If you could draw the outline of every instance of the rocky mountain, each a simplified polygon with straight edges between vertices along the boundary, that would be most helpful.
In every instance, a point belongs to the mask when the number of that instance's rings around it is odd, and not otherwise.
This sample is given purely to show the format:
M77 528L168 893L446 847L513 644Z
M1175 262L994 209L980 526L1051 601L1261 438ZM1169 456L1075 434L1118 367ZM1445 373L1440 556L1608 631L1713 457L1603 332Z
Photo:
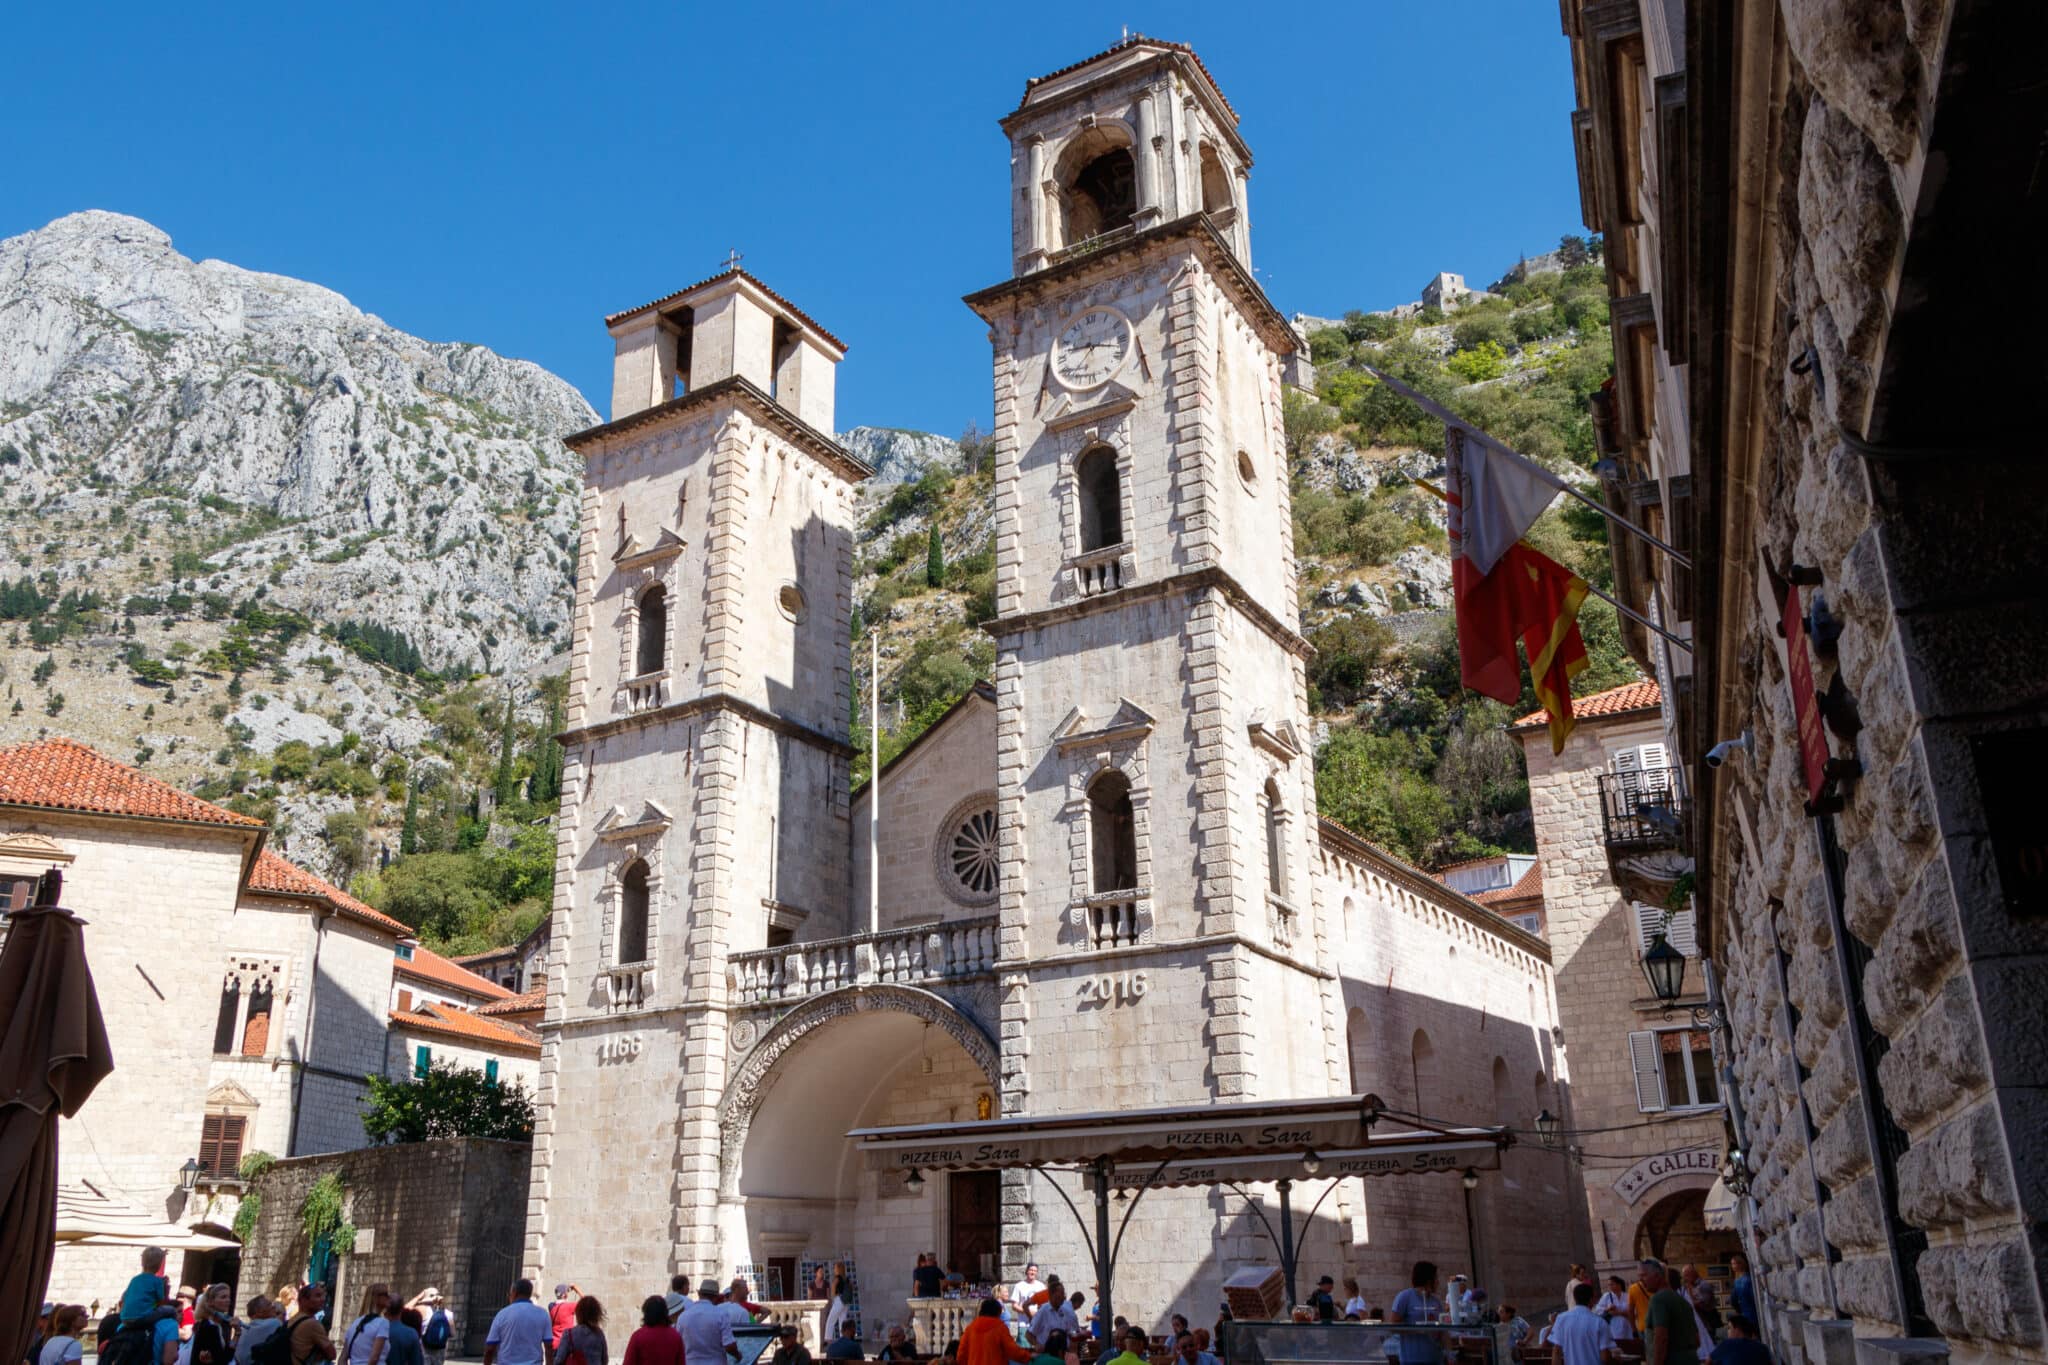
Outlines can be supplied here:
M529 666L564 647L578 468L556 437L598 420L573 387L539 367L470 344L429 342L403 333L318 285L182 256L166 233L138 219L97 211L74 214L0 244L0 459L9 466L9 523L76 528L119 511L123 532L48 563L62 589L120 580L127 591L170 591L180 580L240 600L254 594L325 621L370 620L409 639L427 666L497 672ZM180 528L196 563L122 552L124 535L163 525Z

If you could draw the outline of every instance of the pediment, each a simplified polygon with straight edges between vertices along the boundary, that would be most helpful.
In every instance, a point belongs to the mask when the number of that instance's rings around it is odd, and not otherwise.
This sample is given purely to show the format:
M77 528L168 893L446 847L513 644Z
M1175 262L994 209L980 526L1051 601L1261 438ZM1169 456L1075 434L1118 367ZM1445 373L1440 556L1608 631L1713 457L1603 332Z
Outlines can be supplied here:
M664 525L659 531L652 545L642 546L637 536L628 536L615 553L614 562L620 569L631 569L673 558L686 549L687 543L679 531Z
M257 1100L235 1082L227 1081L213 1087L206 1093L205 1104L207 1108L215 1110L253 1110L259 1106Z
M67 865L73 861L76 856L47 836L27 830L0 837L0 859L14 859L46 866Z
M1137 404L1139 393L1117 381L1111 381L1101 389L1087 395L1079 401L1072 394L1062 394L1042 420L1049 430L1063 431L1090 423L1101 423L1130 411Z
M613 805L598 822L594 830L600 839L610 841L630 839L647 833L665 830L673 824L672 817L659 803L649 799L642 802L636 813L628 814L628 807Z
M1081 708L1074 708L1054 731L1053 742L1061 750L1137 740L1150 733L1156 724L1155 718L1128 698L1119 698L1117 707L1106 719L1098 721L1090 718Z
M1272 721L1263 715L1254 715L1248 724L1248 734L1254 744L1286 762L1290 763L1301 756L1305 750L1300 734L1291 720Z

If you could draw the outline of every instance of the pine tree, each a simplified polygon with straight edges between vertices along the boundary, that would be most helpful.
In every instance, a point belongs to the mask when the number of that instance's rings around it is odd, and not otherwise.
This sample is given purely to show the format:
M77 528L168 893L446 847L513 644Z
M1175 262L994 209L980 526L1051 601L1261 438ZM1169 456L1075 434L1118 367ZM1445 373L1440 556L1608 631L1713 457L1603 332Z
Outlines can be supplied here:
M938 527L934 523L929 530L926 573L927 586L935 588L943 586L945 569L941 539Z
M493 791L498 805L503 806L516 800L518 792L515 758L515 714L512 695L508 688L505 700L503 722L501 727L499 756Z
M399 850L402 857L418 851L418 782L408 783L401 830Z

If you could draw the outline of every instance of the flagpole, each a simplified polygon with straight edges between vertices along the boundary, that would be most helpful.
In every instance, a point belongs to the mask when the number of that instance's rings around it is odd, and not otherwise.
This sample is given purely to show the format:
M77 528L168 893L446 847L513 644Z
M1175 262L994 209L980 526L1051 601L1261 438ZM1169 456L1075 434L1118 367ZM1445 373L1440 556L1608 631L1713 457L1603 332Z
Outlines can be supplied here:
M1692 643L1674 634L1626 605L1610 594L1588 583L1586 586L1588 593L1605 601L1615 608L1617 612L1634 621L1690 654L1694 652Z
M871 935L878 932L879 868L879 840L878 836L880 791L879 701L879 658L878 633L871 628L871 675L870 694L871 710L869 857L870 862L868 931Z
M1368 365L1360 365L1366 372L1418 406L1430 415L1477 437L1490 447L1524 463L1561 491L1670 556L1674 562L1688 569L1693 567L1691 560L1672 546L1608 508L1605 504L1582 493L1536 461L1504 444L1401 382Z

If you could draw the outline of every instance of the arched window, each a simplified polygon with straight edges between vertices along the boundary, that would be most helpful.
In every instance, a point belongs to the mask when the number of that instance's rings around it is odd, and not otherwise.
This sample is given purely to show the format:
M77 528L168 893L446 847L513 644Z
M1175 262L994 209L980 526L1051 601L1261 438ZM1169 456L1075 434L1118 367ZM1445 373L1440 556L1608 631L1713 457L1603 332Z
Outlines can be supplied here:
M241 989L239 979L228 981L224 986L218 1009L213 1045L213 1052L218 1055L228 1055L234 1052L236 1024L240 1013Z
M1353 1007L1347 1015L1347 1043L1350 1091L1354 1094L1370 1093L1372 1080L1372 1069L1370 1065L1371 1029L1369 1021L1362 1008Z
M267 1054L272 1013L273 989L268 980L257 983L251 991L242 1034L240 1053L246 1057L261 1057Z
M1120 772L1111 769L1095 779L1088 789L1092 863L1092 889L1095 894L1135 889L1137 884L1135 837L1129 782Z
M1265 856L1269 890L1274 896L1285 898L1285 871L1284 848L1285 815L1281 803L1279 786L1276 781L1269 779L1262 790L1260 798L1260 811L1265 843Z
M638 599L637 677L661 671L665 667L666 649L666 594L663 585L656 584L649 587Z
M1429 1113L1429 1104L1436 1099L1436 1064L1434 1047L1426 1031L1418 1029L1413 1036L1411 1047L1411 1071L1417 1112Z
M618 961L623 964L647 961L650 911L649 874L646 862L636 860L625 869L620 878Z
M1231 192L1228 174L1212 145L1204 141L1200 149L1200 180L1203 212L1214 215L1234 208L1234 198Z
M1496 1056L1493 1060L1491 1070L1494 1122L1501 1125L1512 1126L1515 1121L1514 1105L1510 1090L1509 1069L1503 1058Z
M1082 554L1121 544L1123 537L1121 518L1121 493L1116 453L1108 446L1097 446L1083 453L1075 467L1080 519L1080 547Z
M1136 212L1136 163L1120 129L1105 125L1091 128L1070 142L1059 158L1055 176L1059 189L1062 233L1060 245L1066 248L1130 224Z

